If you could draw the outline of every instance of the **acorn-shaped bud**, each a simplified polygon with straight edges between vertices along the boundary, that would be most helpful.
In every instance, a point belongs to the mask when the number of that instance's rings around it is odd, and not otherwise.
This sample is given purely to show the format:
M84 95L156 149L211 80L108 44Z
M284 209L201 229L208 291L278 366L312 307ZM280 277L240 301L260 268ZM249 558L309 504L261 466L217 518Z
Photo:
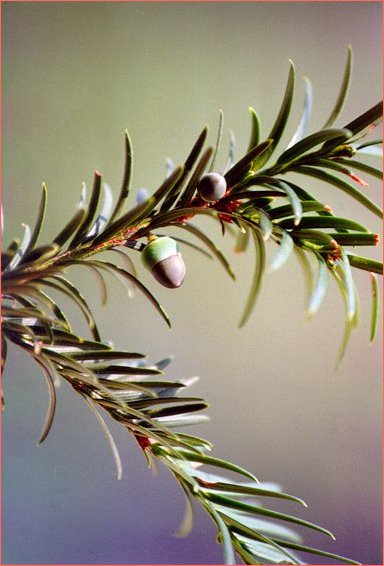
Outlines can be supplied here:
M176 288L180 287L184 280L186 271L185 265L178 247L176 241L169 237L164 236L162 237L155 237L149 241L142 253L142 259L144 264L160 284L169 288Z
M227 188L226 179L220 174L215 172L211 172L203 176L200 180L198 187L198 193L202 199L208 202L214 202L220 199L225 195Z

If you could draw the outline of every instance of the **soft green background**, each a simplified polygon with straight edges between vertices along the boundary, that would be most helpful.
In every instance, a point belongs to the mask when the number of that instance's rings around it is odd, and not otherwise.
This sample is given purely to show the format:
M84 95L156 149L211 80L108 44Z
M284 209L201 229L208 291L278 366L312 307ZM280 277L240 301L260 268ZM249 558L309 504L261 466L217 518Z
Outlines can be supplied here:
M215 140L219 108L225 109L226 127L235 130L239 155L246 149L250 126L247 107L252 104L262 117L263 135L267 135L278 110L285 85L289 58L295 62L298 76L296 103L285 140L294 130L302 104L304 76L311 78L315 94L312 128L322 127L337 95L349 43L355 52L354 77L349 102L339 123L343 125L381 98L381 3L256 3L3 3L3 198L6 222L5 243L21 231L21 222L34 223L42 180L49 186L49 206L44 236L48 241L72 213L83 180L90 186L94 169L117 191L123 168L123 131L129 128L135 149L134 191L143 186L153 190L162 181L166 155L179 164L186 156L203 125L210 124L210 142ZM252 469L261 479L281 482L286 491L303 497L309 504L308 510L285 504L278 508L324 525L336 534L336 543L308 531L306 541L370 564L381 563L381 395L380 338L369 348L369 276L358 273L356 279L361 296L361 322L338 373L332 370L343 326L343 305L334 284L315 321L305 322L304 279L297 261L266 277L257 307L246 329L236 329L253 273L253 254L231 258L239 279L234 285L219 267L186 248L183 252L188 272L184 286L175 292L163 289L138 265L139 272L172 316L173 328L170 332L141 295L130 301L121 287L111 281L111 301L103 312L99 307L95 283L75 270L72 277L90 295L104 336L120 347L147 352L152 360L175 353L170 377L201 375L201 380L191 393L211 400L211 423L195 430L215 442L215 453ZM3 564L57 563L221 563L221 549L214 543L215 529L199 510L192 534L186 540L171 537L183 515L183 494L163 469L153 478L132 440L117 426L111 425L125 464L123 481L115 482L112 460L102 433L81 399L64 383L58 393L59 406L52 432L41 447L35 448L48 400L42 376L20 352L12 351L3 379L7 407L3 419ZM353 201L306 179L306 184L341 215L351 215L378 231L381 224ZM221 233L208 222L204 223L231 257L233 242L221 242ZM371 182L367 194L379 203L380 183ZM226 160L227 133L220 163ZM86 331L79 318L79 331ZM368 250L376 258L379 250Z

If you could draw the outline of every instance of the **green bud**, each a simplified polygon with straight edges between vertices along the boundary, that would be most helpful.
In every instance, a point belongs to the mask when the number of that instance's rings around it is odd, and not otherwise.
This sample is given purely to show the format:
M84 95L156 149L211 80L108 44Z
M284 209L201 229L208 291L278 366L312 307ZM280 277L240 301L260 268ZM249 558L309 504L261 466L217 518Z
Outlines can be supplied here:
M164 236L155 238L147 244L142 253L142 259L145 266L149 270L159 283L168 288L176 288L180 287L184 279L186 271L185 265L178 247L176 241L169 237Z

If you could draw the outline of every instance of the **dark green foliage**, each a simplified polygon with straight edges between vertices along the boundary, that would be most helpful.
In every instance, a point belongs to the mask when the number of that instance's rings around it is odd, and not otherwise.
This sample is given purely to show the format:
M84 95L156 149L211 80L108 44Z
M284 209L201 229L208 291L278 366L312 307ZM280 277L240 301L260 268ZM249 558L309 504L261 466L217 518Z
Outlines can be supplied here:
M350 563L354 561L303 545L297 534L277 521L302 525L332 537L330 532L298 517L284 514L263 506L264 499L286 499L305 506L300 499L259 483L253 474L233 464L210 455L211 444L201 438L172 430L181 426L206 421L206 416L199 413L208 406L203 399L182 395L194 380L168 381L163 372L169 360L150 365L142 354L115 350L100 334L93 314L85 298L63 272L74 265L86 267L96 276L104 304L107 299L106 273L117 276L128 286L142 291L169 326L171 321L153 294L137 277L130 257L143 250L155 231L169 227L178 228L197 242L175 238L218 260L231 278L235 277L228 261L208 235L191 221L200 215L208 215L220 222L225 234L236 232L236 251L244 251L252 245L255 264L253 280L240 325L245 324L251 314L261 287L266 264L266 242L270 240L277 244L277 251L270 265L272 271L282 267L295 249L308 275L309 287L308 313L311 317L321 306L331 277L336 280L345 304L345 331L339 351L338 363L343 355L351 332L357 321L357 294L353 278L353 268L370 272L372 295L371 341L375 335L378 322L378 301L377 274L382 272L381 262L354 254L356 247L378 245L378 236L356 220L337 216L305 188L291 182L284 175L291 171L340 189L374 214L381 216L381 209L357 188L340 177L345 175L362 186L366 185L349 167L380 178L381 172L355 157L380 141L357 143L382 117L380 103L342 128L332 127L344 104L350 81L352 54L350 49L339 97L323 129L308 135L306 130L311 104L311 87L307 81L303 114L292 140L274 163L269 163L284 133L293 101L295 68L291 65L286 89L277 118L265 141L261 141L261 126L256 112L251 108L251 136L246 154L234 163L234 137L231 133L228 162L222 172L228 185L225 195L209 202L199 197L198 188L202 176L217 168L216 161L223 131L223 115L221 111L216 146L205 148L207 128L203 129L183 165L174 169L151 196L123 212L129 194L132 166L132 146L127 132L125 138L125 166L121 189L114 206L109 189L102 187L101 174L95 173L93 190L87 205L84 190L73 217L50 243L37 245L46 210L46 189L44 185L34 230L25 227L23 239L14 239L2 255L3 278L2 297L2 354L5 363L8 343L12 343L26 351L41 367L49 393L49 405L39 443L45 439L53 422L56 405L55 382L64 378L82 396L101 426L110 445L119 479L122 468L118 451L102 415L105 410L134 436L151 466L155 459L163 462L183 488L189 504L193 498L209 513L217 527L226 563L235 563L235 553L247 564L283 563L302 564L301 560L290 551L306 552ZM83 338L77 335L69 319L49 293L52 289L71 299L86 317L91 337ZM116 251L124 261L124 267L92 257L105 250ZM191 507L179 532L185 535L191 526ZM239 476L238 481L226 476L226 471ZM205 472L205 466L213 467L213 473ZM345 247L354 247L353 254ZM324 170L333 169L335 175Z

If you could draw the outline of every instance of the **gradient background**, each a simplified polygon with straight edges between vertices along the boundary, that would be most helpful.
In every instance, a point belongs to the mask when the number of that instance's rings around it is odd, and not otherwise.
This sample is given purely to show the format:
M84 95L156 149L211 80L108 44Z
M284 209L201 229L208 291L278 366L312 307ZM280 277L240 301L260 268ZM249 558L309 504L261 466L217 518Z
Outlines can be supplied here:
M43 180L49 187L49 208L42 240L49 240L71 215L83 180L91 185L95 168L117 192L123 169L123 132L128 127L135 150L134 191L143 186L153 190L163 180L165 156L182 163L203 125L210 124L210 143L215 141L219 107L225 110L226 127L236 132L239 157L247 146L250 126L247 108L254 105L262 119L263 136L268 133L280 105L291 57L297 68L296 102L284 140L289 140L299 117L304 91L303 76L309 76L314 86L314 110L311 129L322 127L337 96L349 42L354 46L355 64L350 100L338 125L344 125L381 98L381 3L28 3L3 3L3 196L6 218L5 243L21 231L20 222L33 223ZM231 259L239 280L234 285L218 265L185 248L188 276L182 288L174 292L158 287L137 261L139 272L173 317L173 331L169 331L143 297L128 300L123 289L111 279L111 299L106 309L100 309L94 282L77 270L72 273L96 310L103 335L120 347L146 352L153 361L171 353L177 356L169 371L169 377L200 375L201 380L191 393L211 400L211 422L194 430L215 442L215 454L254 470L260 479L282 483L286 491L305 498L308 509L285 503L276 508L319 523L335 532L336 543L316 533L306 532L306 542L372 564L381 564L381 396L380 335L374 346L368 346L370 303L368 274L355 274L361 297L361 321L338 373L333 368L343 325L343 305L334 284L314 322L305 322L304 278L296 259L276 273L266 277L256 310L245 329L236 329L253 274L253 253ZM64 383L58 392L58 410L53 429L42 447L35 447L44 419L48 394L41 374L22 353L12 350L4 376L6 407L3 419L3 564L109 563L176 564L221 563L222 557L210 520L197 509L195 528L186 540L172 537L183 515L183 495L164 468L153 478L132 440L115 423L111 425L125 465L123 481L115 481L112 458L101 430L81 399ZM379 231L379 221L335 189L305 179L309 189L332 204L338 215L351 215ZM231 257L233 244L224 240L210 220L203 223ZM380 203L380 182L370 183L369 196ZM225 163L227 136L219 159ZM79 332L85 332L83 321L78 319ZM380 250L368 250L373 257L379 257Z

